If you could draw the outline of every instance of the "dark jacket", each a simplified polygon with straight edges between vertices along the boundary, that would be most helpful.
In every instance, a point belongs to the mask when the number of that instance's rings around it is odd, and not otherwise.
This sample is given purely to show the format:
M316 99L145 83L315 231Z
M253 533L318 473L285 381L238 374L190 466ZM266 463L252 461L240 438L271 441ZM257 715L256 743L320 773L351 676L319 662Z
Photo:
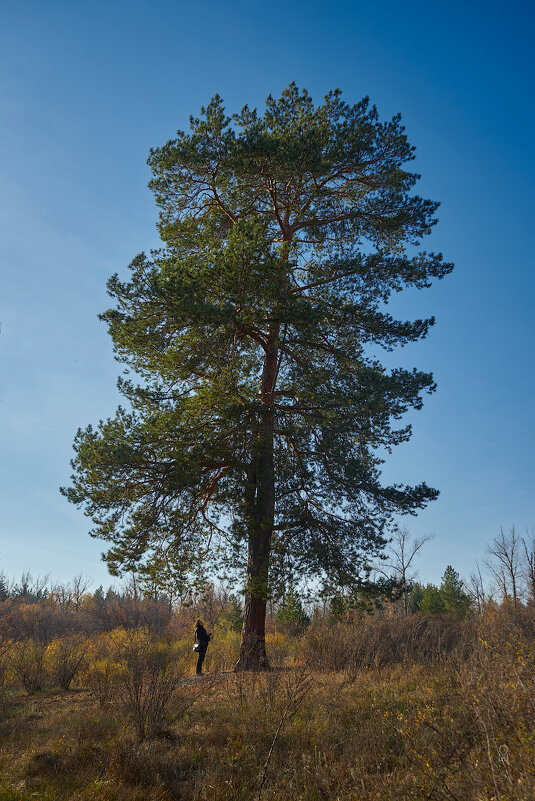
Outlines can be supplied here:
M196 625L195 630L195 639L201 647L207 647L210 640L210 636L202 625Z

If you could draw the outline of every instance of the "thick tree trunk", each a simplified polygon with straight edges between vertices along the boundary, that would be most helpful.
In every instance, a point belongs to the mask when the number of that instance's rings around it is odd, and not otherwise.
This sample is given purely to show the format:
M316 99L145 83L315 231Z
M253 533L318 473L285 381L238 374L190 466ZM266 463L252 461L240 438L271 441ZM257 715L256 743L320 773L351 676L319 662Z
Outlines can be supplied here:
M269 669L265 646L265 626L269 557L269 540L263 536L263 541L249 542L249 555L246 596L239 659L234 670L264 670Z
M268 587L269 562L275 510L274 467L273 447L274 443L274 418L273 397L277 368L277 349L274 343L278 334L278 329L272 333L272 345L266 353L260 390L261 406L257 436L254 444L248 486L249 529L248 562L244 618L239 659L234 670L264 670L269 668L265 647L265 623Z

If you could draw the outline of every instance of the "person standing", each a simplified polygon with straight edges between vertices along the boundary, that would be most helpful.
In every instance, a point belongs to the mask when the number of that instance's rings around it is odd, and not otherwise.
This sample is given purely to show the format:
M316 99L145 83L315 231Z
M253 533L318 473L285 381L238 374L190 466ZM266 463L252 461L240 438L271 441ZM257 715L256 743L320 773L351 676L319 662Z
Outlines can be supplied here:
M209 642L211 638L211 634L208 634L203 624L202 620L199 619L196 624L195 629L195 641L197 644L196 650L198 655L196 670L196 675L202 675L202 666L206 653Z

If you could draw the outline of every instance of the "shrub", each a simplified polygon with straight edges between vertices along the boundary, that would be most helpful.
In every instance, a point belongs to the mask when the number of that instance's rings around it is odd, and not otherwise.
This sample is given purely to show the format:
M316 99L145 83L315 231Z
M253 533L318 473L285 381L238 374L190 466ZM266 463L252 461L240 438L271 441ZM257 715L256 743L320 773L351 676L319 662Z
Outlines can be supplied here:
M84 671L80 676L80 684L89 687L97 699L102 708L112 699L112 686L120 669L114 660L114 650L115 646L110 634L95 635L89 640Z
M102 708L111 700L113 692L113 687L119 673L119 666L108 658L91 661L85 676L85 680L97 699Z
M266 634L266 649L271 667L290 665L297 661L302 656L303 646L303 638L278 631Z
M29 694L31 694L41 689L45 686L47 676L45 660L46 650L46 646L31 639L26 640L16 643L11 650L10 659L12 669L15 677Z
M88 639L82 635L75 634L54 640L47 648L46 659L51 679L65 691L69 689L76 676L80 673L83 667L88 649Z
M3 643L4 647L0 651L0 698L2 698L9 681L10 673L10 655L9 651L13 644Z
M322 623L310 627L304 639L304 653L309 665L317 669L331 670L358 669L372 667L380 667L408 661L420 664L434 664L468 649L475 636L469 625L461 623L458 619L451 617L426 616L419 614L406 617L388 620L371 619L355 623L329 625Z
M116 699L124 709L128 720L131 724L139 741L141 741L163 732L176 718L180 712L180 705L175 695L183 675L177 656L177 650L166 642L158 641L144 629L128 633L125 640L119 644L116 655L118 668L116 681L112 685Z
M208 648L206 660L206 671L213 673L232 670L237 661L239 656L240 634L233 629L230 623L225 621L214 627L212 634L212 640ZM191 655L191 646L189 646L189 652Z

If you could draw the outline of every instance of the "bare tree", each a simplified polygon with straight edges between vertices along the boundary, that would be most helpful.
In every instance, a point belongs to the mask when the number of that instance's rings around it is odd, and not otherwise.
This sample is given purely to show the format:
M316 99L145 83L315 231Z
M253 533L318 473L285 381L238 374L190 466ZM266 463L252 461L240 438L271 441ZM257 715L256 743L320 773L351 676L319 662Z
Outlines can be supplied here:
M80 608L83 598L92 583L92 578L85 576L80 573L73 578L72 585L72 600L75 611L78 612Z
M504 532L503 527L500 527L500 535L494 538L488 547L488 553L485 563L499 588L503 599L512 597L515 607L518 603L521 592L521 569L520 558L522 543L513 526L508 536Z
M57 604L65 609L71 609L78 613L80 609L82 598L91 584L92 579L83 576L83 574L78 574L71 582L64 584L58 582L52 586L50 593L52 597Z
M477 572L471 574L466 588L467 592L474 602L476 606L478 614L481 612L486 600L486 594L483 579L479 565L476 561L476 566Z
M531 534L522 539L522 543L524 554L524 562L522 568L523 578L526 585L528 598L531 602L535 602L535 529L532 529Z
M72 588L70 583L64 584L58 582L51 587L50 595L55 602L61 607L66 609L70 607L72 603Z
M20 580L20 584L13 584L11 591L11 595L19 600L31 603L39 601L47 597L49 590L48 591L49 576L39 577L34 579L30 572L23 573Z
M412 540L409 531L405 529L397 529L389 546L390 553L393 558L391 563L384 565L393 572L395 577L399 579L402 588L403 610L406 616L408 613L409 596L408 589L409 583L413 579L415 574L409 571L414 559L421 549L423 545L432 540L434 535L429 534Z

